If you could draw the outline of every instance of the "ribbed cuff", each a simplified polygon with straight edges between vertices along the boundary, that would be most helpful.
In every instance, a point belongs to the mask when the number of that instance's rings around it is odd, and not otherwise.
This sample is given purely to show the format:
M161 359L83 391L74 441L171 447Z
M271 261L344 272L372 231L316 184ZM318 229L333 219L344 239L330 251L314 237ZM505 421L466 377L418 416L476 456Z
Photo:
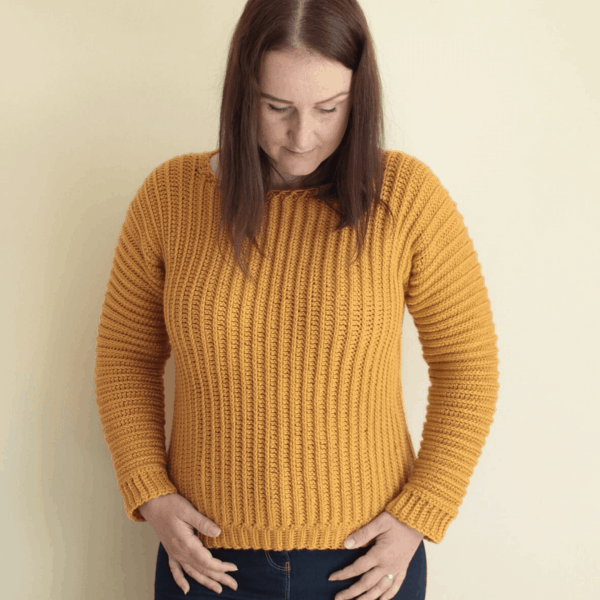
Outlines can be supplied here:
M385 510L391 514L403 523L423 534L426 540L436 543L441 542L451 521L456 517L458 511L451 512L441 509L430 501L428 496L418 489L406 484L400 494L386 506Z
M152 499L166 494L177 493L177 488L170 480L166 469L157 467L144 470L137 473L119 486L124 502L125 509L128 517L135 522L145 522L144 518L138 510L139 506Z

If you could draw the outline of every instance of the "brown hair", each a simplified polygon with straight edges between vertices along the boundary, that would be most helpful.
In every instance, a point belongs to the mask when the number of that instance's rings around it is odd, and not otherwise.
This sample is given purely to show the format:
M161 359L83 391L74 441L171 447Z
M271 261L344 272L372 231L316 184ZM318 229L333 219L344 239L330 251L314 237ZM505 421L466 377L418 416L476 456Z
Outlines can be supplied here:
M364 244L366 230L373 206L382 203L391 214L389 207L380 197L384 173L383 144L384 136L381 83L375 57L375 52L365 16L357 0L248 0L234 32L229 51L221 104L219 139L219 184L221 199L220 239L223 227L227 226L236 259L244 274L248 277L247 258L240 263L241 246L249 240L261 251L255 240L264 216L265 198L275 167L259 145L257 139L260 104L260 70L264 54L269 51L307 51L340 63L352 71L351 110L345 135L335 152L312 173L303 178L298 188L315 188L314 197L324 202L340 215L335 231L350 226L356 229L359 254Z

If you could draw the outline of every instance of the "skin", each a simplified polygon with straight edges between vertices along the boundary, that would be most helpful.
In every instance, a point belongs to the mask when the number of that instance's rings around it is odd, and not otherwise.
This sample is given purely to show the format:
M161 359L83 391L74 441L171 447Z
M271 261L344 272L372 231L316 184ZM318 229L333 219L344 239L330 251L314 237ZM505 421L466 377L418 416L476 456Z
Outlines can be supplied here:
M304 50L295 50L291 52L266 52L261 66L260 77L261 94L267 94L290 102L282 102L262 97L259 116L258 143L283 176L273 172L271 184L272 189L292 189L298 186L301 178L315 171L319 165L335 152L343 138L348 124L351 108L351 94L344 95L322 104L317 104L342 92L351 92L353 72L340 63L322 57ZM218 173L218 153L211 158L212 172ZM290 150L311 153L304 156L296 156ZM274 111L271 107L286 109L281 112ZM336 111L329 114L321 111L332 109Z

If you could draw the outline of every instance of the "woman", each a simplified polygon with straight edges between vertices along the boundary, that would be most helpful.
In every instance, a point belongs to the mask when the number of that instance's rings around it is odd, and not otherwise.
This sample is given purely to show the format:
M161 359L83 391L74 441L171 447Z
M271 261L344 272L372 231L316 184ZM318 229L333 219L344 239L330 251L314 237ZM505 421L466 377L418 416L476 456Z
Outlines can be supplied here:
M492 421L498 392L497 348L491 309L477 255L457 207L430 168L404 152L384 151L380 86L373 47L364 14L355 0L249 0L234 32L224 84L219 151L178 156L159 166L149 175L131 203L119 238L98 329L95 379L99 414L129 518L150 522L159 539L154 598L213 597L223 591L230 598L424 599L426 584L425 539L438 544L457 514ZM421 447L416 458L405 419L400 376L402 323L405 305L414 319L432 380ZM175 406L170 447L165 451L164 367L173 349L176 356Z

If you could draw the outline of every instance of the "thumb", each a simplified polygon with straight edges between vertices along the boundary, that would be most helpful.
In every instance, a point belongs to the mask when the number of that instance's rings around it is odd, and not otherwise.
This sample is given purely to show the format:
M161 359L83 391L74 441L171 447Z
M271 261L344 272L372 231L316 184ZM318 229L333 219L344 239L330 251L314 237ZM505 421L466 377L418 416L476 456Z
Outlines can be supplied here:
M376 520L371 522L360 528L351 534L344 542L344 546L349 549L361 547L366 545L380 533Z
M344 541L344 546L348 549L360 547L364 545L368 541L364 531L364 527L356 531Z
M192 507L189 516L189 521L197 530L203 534L211 537L215 537L221 534L221 530L216 523Z

